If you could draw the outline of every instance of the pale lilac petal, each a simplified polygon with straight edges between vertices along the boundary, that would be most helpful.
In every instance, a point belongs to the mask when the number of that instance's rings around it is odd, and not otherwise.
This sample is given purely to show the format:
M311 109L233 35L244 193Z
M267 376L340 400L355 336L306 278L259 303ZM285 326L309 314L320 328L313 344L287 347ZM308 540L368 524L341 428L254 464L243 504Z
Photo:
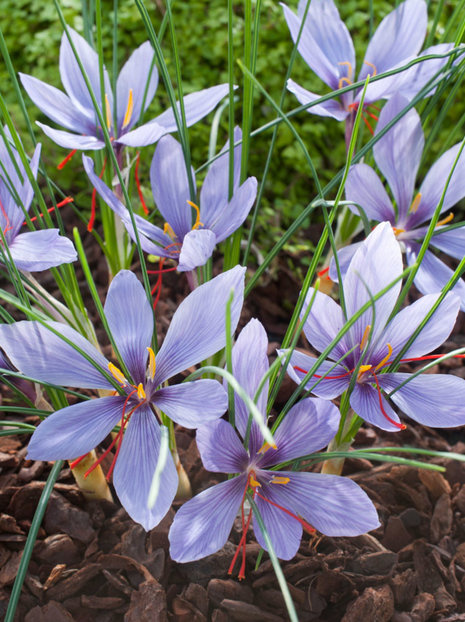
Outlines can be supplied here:
M11 236L10 240L18 234L24 222L24 215L23 208L28 212L34 195L34 189L25 171L18 154L14 151L17 156L17 164L22 175L22 182L18 178L18 183L15 187L21 203L20 205L21 209L16 209L14 213L10 215ZM41 153L41 144L38 143L30 160L29 165L32 174L35 180L37 177ZM16 207L16 199L10 195L10 196ZM7 212L8 210L4 202L4 207ZM1 163L5 166L5 160ZM10 179L13 180L13 178L10 174ZM0 195L2 194L0 187Z
M113 479L116 492L123 506L133 520L139 523L148 531L157 525L169 510L176 493L178 485L178 476L170 453L168 453L165 466L161 474L159 492L154 508L148 509L148 497L158 460L160 448L160 427L149 407L143 406L133 413L126 429L116 464Z
M247 480L246 474L210 487L188 501L178 510L169 533L170 545L170 556L174 561L181 562L194 561L214 553L223 547L227 540L242 500Z
M135 275L128 270L121 270L114 278L110 284L104 308L105 315L117 347L136 385L145 381L146 365L148 353L147 349L151 344L153 329L153 312L144 289Z
M150 170L150 177L154 199L157 206L165 221L169 223L177 237L180 241L192 229L192 208L187 202L190 198L189 183L182 148L179 142L170 136L165 136L159 143L155 151ZM195 188L195 176L193 169L191 173L193 185Z
M258 464L260 468L267 468L274 465L296 459L319 450L327 446L337 433L340 419L340 414L336 406L329 401L318 398L306 398L294 405L286 415L282 422L274 433L273 437L277 447L276 451L272 448L268 449Z
M337 258L342 279L344 279L352 260L359 247L364 243L362 242L357 242L341 248L337 250ZM333 282L338 283L339 281L339 277L334 257L332 257L330 263L328 275Z
M235 192L229 204L224 205L222 209L217 211L216 215L209 220L203 223L215 233L217 244L227 238L243 224L249 213L255 200L257 192L257 181L255 177L249 177ZM201 219L203 217L201 211Z
M234 296L231 308L231 331L235 331L243 303L243 293L245 268L237 266L195 289L179 306L174 315L162 345L157 355L157 367L154 381L156 385L212 355L223 348L226 342L226 332L225 325L226 305L232 291Z
M155 94L158 84L158 72L156 66L152 65L154 53L151 44L147 41L138 47L131 55L122 68L118 76L116 88L117 98L117 117L118 135L121 131L126 132L139 120L141 115L147 108L150 104ZM129 105L130 90L132 90L132 113L126 121L126 127L122 128ZM147 91L145 100L144 111L142 108L146 87ZM147 82L150 72L152 66L152 71L149 82L147 86Z
M336 365L331 361L327 360L322 362L316 371L314 376L310 379L305 387L306 390L310 390L316 395L325 399L333 399L341 394L348 388L352 374L346 372L348 370L340 365ZM316 359L312 357L295 350L292 354L287 371L291 378L299 385L306 374L315 364ZM286 352L278 351L278 355Z
M344 324L344 320L341 307L329 296L325 294L310 288L308 292L300 314L301 321L306 313L310 303L312 306L304 325L304 332L309 342L317 351L321 352L326 349L336 336ZM334 347L330 355L332 359L336 360L343 356L348 349L343 337Z
M212 472L233 473L239 473L246 471L249 461L249 457L236 432L230 424L222 419L219 419L201 427L197 430L196 441L201 458L205 469Z
M146 123L131 131L118 137L115 142L118 143L133 147L140 147L153 144L159 140L160 138L168 133L168 129L160 125L157 122L153 121L152 122Z
M423 374L413 378L392 395L391 399L404 413L421 424L433 427L457 427L465 424L465 380L454 375L436 374ZM407 379L412 374L400 373L379 375L380 383L386 391L392 390Z
M376 143L373 149L376 163L387 180L396 201L398 212L398 221L402 227L412 201L416 177L424 146L424 137L420 117L413 107ZM376 135L399 113L408 105L408 101L400 95L396 95L386 103L381 112L376 131ZM393 221L392 216L388 220Z
M120 396L111 396L102 398L88 400L59 410L52 414L42 421L32 436L28 446L28 459L49 461L54 460L70 460L86 454L93 449L110 433L113 427L121 420L125 397Z
M397 432L401 429L400 420L398 416L382 394L381 397L382 409L380 403L380 394L377 389L372 386L368 383L356 383L356 384L350 396L350 404L356 414L367 422L381 429L392 432ZM388 416L392 421L387 418Z
M0 340L1 346L15 367L26 375L41 381L63 386L110 389L113 387L98 370L70 345L39 323L30 321L21 321L13 324L5 324L0 326ZM51 327L56 330L87 354L103 370L108 370L108 362L97 349L93 346L76 331L68 326L57 322L48 322Z
M68 238L61 236L58 229L44 229L35 231L28 231L15 237L14 241L10 244L9 249L13 260L18 269L25 270L32 272L45 270L66 263L70 263L77 260L77 255L72 242Z
M196 381L177 384L160 389L152 396L152 402L174 421L186 428L195 428L208 422L216 420L224 414L228 405L227 394L219 382L212 379L201 379Z
M328 99L328 100L307 108L307 112L325 117L331 117L339 121L345 120L349 113L348 111L344 109L340 102L334 99ZM296 96L298 100L302 105L306 105L322 97L321 95L310 92L299 85L290 78L287 83L287 89Z
M380 222L388 221L394 226L396 217L392 203L379 177L371 167L363 163L354 165L350 168L345 187L346 199L355 203L363 209L368 219ZM360 210L354 205L348 206L354 214L360 215Z
M431 246L433 246L456 259L461 260L465 254L465 226L461 226L444 232L445 233L434 233L431 242ZM442 230L441 228L437 228L434 232Z
M179 260L178 271L191 271L196 268L205 264L211 256L216 245L216 237L213 231L206 229L195 229L188 232L184 237L181 249L179 255Z
M105 142L91 135L80 135L71 133L63 130L59 130L52 128L47 125L37 121L36 123L44 132L51 139L58 145L67 149L88 150L99 150L105 148Z

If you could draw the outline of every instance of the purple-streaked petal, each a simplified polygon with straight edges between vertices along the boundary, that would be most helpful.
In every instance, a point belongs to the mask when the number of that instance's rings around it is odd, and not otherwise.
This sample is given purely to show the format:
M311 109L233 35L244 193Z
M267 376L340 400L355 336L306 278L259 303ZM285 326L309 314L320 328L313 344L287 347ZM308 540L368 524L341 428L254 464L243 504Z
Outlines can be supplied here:
M430 245L435 247L458 260L462 259L465 253L465 225L454 229L451 229L442 233L433 234ZM435 231L439 232L442 229L438 227Z
M150 346L153 332L153 313L144 289L135 275L128 270L121 270L114 278L110 284L104 308L109 327L118 349L136 385L145 380L146 365L148 353L147 348Z
M165 465L160 477L160 488L154 508L148 509L148 497L158 460L160 448L160 426L148 406L143 406L133 414L126 429L116 464L113 479L116 492L121 503L133 520L139 523L148 531L157 525L168 511L175 496L178 485L178 475L169 451Z
M111 396L89 400L75 404L57 411L41 422L31 439L28 446L28 459L49 461L54 460L70 460L86 454L97 446L110 432L121 419L125 398L121 396Z
M168 130L154 121L142 125L134 130L120 136L115 142L118 143L133 147L140 147L150 145L155 143L163 136L167 134Z
M183 383L162 388L153 395L152 402L174 421L186 428L195 428L208 422L216 420L223 415L227 408L227 394L219 382L212 379L201 379L196 381Z
M58 266L64 263L70 263L77 260L77 254L72 243L68 238L61 236L58 229L43 229L45 230L28 231L15 237L14 241L10 244L9 249L13 260L18 269L25 270L32 272L45 270L49 268Z
M227 301L233 291L234 296L231 308L231 332L235 331L243 303L243 294L245 267L237 266L195 289L180 305L176 311L169 327L162 346L157 355L157 367L154 381L157 386L167 379L214 354L223 348L226 342L226 334L225 321Z
M337 256L339 264L339 268L343 281L348 270L351 261L358 249L364 242L357 242L341 248L337 250ZM332 257L330 263L328 275L333 282L338 283L339 281L339 277L334 257Z
M147 108L150 104L155 94L158 84L158 72L156 66L152 64L154 53L151 44L147 41L138 47L131 55L122 68L118 76L116 88L117 98L117 117L118 135L121 131L126 132L139 120L141 115ZM122 127L124 123L126 114L130 109L130 92L132 89L132 112L126 120L126 124L124 128ZM152 66L152 71L148 85L147 83ZM145 95L144 111L142 107ZM146 88L147 86L147 92L145 96Z
M367 164L361 163L355 165L350 168L345 187L346 199L357 204L363 209L369 220L373 220L379 222L388 221L393 225L395 224L396 216L390 199L380 179L373 169ZM360 215L360 210L354 205L348 206L354 214Z
M277 446L276 451L272 448L268 449L259 463L259 468L267 468L273 465L299 458L324 448L334 437L339 427L340 415L339 410L330 401L317 398L306 398L294 405L285 417L283 421L274 433L273 437Z
M381 429L392 432L397 432L401 429L399 417L392 408L381 393L381 397L382 409L380 403L380 394L377 389L372 386L368 383L356 383L356 384L350 396L350 404L356 414L367 422Z
M257 191L257 181L255 177L249 177L235 192L229 204L224 205L222 209L217 212L216 217L213 217L208 224L209 228L215 233L217 244L228 237L242 225L249 213L255 200Z
M331 117L339 121L345 120L349 113L342 106L340 102L334 99L329 99L325 101L308 108L307 112L325 117ZM287 83L287 89L296 96L297 99L303 106L323 97L321 95L310 92L299 85L290 78Z
M317 351L321 352L328 347L344 324L344 320L341 307L329 296L325 294L310 288L307 295L300 314L301 321L307 311L309 305L313 304L304 325L304 332L309 342ZM331 358L336 360L343 356L347 348L343 337L335 346L331 352Z
M189 183L182 148L179 142L170 136L165 136L159 143L155 151L150 170L150 177L153 195L156 204L165 221L169 223L177 237L181 240L192 229L192 208L187 202L190 198ZM191 169L193 187L195 187L195 177L193 169Z
M316 395L325 399L333 399L343 393L349 385L351 376L344 367L340 365L336 365L331 361L327 360L322 362L316 371L314 376L309 380L305 388L312 391ZM295 350L292 354L287 371L291 378L299 385L306 374L315 363L316 359L312 357ZM282 354L286 351L278 351L278 354ZM323 376L328 376L328 378L323 378Z
M347 78L352 82L355 69L355 53L351 37L347 28L341 19L333 0L312 0L298 45L298 50L309 67L327 84L334 90L340 88L339 80L343 77ZM281 4L294 44L297 40L305 9L304 3L299 4L299 16L295 15L286 5Z
M112 389L113 387L93 365L70 345L39 323L31 321L20 321L10 325L5 324L0 327L0 340L1 346L15 367L26 375L41 381L63 386L90 388ZM103 370L108 370L108 362L101 353L76 331L68 326L57 322L49 322L48 324L82 350Z
M213 231L206 229L195 229L188 232L184 237L181 249L179 255L179 260L178 271L191 271L196 268L204 265L211 256L216 245L216 237Z
M413 107L376 143L373 149L376 162L389 184L397 204L399 226L402 227L406 219L412 200L416 177L421 158L424 145L424 138L419 115ZM376 131L376 135L399 113L408 105L408 101L400 95L396 95L388 101L382 109ZM389 219L392 224L392 215Z
M105 148L105 142L91 135L80 135L71 133L63 130L59 130L52 128L47 125L37 121L36 123L44 132L44 133L58 145L67 149L88 150L99 150Z
M18 165L23 177L23 181L18 180L18 186L16 186L17 193L22 204L20 205L21 209L16 209L14 214L10 215L11 234L15 237L23 225L24 221L24 213L22 207L28 212L34 195L34 189L23 167L18 154L17 161ZM34 179L38 178L37 177L41 153L41 144L38 143L30 160L29 165ZM11 198L16 206L16 201L14 197ZM13 179L11 175L9 179Z
M419 423L432 427L457 427L465 424L465 380L454 375L436 374L422 374L412 379L394 393L390 399L406 414ZM412 374L400 373L379 375L380 385L387 391L395 389L398 385L406 380Z
M177 512L169 533L170 545L170 555L173 560L179 562L185 562L194 561L214 553L223 547L227 540L239 507L241 503L247 481L246 474L210 487L185 503Z
M246 471L249 461L249 457L233 427L226 421L220 419L207 425L203 425L197 430L196 441L203 465L207 470L212 472L233 473L239 473Z
M41 111L52 120L62 126L79 133L87 134L95 131L95 123L93 123L75 107L68 96L58 89L29 75L19 73L22 84L30 98Z

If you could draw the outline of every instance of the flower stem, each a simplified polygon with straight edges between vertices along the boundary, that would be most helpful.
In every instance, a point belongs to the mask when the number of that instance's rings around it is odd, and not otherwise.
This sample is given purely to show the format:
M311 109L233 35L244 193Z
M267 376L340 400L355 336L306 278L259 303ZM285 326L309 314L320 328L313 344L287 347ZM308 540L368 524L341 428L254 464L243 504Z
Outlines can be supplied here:
M359 426L354 426L354 421L357 416L350 407L348 412L341 422L342 426L336 435L328 445L327 452L342 451L346 451L349 449L358 430ZM343 469L345 458L335 458L331 459L325 460L322 466L321 473L337 475L341 475Z

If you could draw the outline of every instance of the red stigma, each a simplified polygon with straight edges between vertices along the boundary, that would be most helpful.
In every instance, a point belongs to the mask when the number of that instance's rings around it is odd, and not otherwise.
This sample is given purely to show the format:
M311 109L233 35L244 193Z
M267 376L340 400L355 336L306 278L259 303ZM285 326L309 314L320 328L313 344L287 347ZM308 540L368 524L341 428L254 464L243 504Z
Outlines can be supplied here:
M383 405L382 400L382 395L381 391L377 377L375 373L372 373L373 376L375 381L378 393L380 409L385 418L393 425L401 430L405 430L407 425L399 423L393 420L386 412Z
M263 500L277 508L281 510L299 522L301 525L309 534L314 534L317 530L304 520L298 516L287 509L265 497L256 491L257 496L258 496Z
M74 201L73 197L68 196L63 200L61 202L57 203L56 208L60 208ZM55 210L55 206L51 206L53 207L46 209L49 214ZM39 218L35 216L29 219L31 220L29 221L33 222ZM41 218L43 218L43 213L39 214L40 219ZM23 226L27 224L26 220L25 222L24 220L23 225Z
M96 213L96 194L97 192L95 187L92 192L91 207L91 213L89 221L87 227L87 232L92 232L94 224ZM102 179L105 169L107 161L106 156L105 158L102 169L99 175L99 178Z
M316 273L318 274L316 275L320 278L324 276L327 280L331 280L328 274L329 270L329 266Z
M77 149L73 149L73 150L69 152L67 156L57 165L57 169L60 170L62 170L69 161L74 155L76 153Z
M139 168L140 152L138 152L134 171L136 184L139 197L139 198L141 202L144 213L147 215L149 214L149 211L146 205L141 188L141 185L139 179L138 172Z

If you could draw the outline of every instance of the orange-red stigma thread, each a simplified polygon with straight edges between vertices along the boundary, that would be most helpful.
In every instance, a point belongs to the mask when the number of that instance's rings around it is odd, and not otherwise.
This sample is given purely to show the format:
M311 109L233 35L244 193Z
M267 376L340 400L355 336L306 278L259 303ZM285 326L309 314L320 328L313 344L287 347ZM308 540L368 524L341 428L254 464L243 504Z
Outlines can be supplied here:
M96 194L97 192L95 187L92 192L91 207L91 213L89 221L87 227L87 232L92 232L94 225L96 213ZM107 161L106 156L105 158L102 169L99 175L99 178L102 179L105 169Z
M70 203L74 202L74 198L69 196L62 200L61 202L57 203L56 208L60 208ZM53 206L47 209L48 214L49 213L53 212L55 210L55 206ZM30 219L31 222L33 222L39 218L35 216ZM41 218L43 218L43 213L39 214L40 219ZM23 225L23 226L27 224L26 220L25 222L24 220Z
M145 202L141 188L141 186L138 173L139 170L140 152L138 152L137 155L134 172L137 189L140 201L141 201L142 207L145 214L148 215L149 211Z
M324 276L326 279L327 280L331 280L328 273L329 273L329 266L316 273L318 274L316 275L320 278Z
M73 149L73 150L69 152L67 156L57 165L57 169L60 170L62 170L66 165L69 161L74 155L76 153L77 149Z

